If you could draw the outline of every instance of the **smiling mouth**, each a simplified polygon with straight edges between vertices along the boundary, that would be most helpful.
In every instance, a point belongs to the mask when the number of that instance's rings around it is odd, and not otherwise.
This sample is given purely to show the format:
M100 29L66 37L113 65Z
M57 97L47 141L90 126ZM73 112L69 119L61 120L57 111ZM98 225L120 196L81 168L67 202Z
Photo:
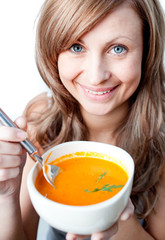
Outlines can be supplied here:
M96 95L102 95L108 93L112 92L110 90L106 91L98 91L98 92L87 89L85 89L86 92Z
M97 88L88 87L81 84L79 84L81 88L82 88L84 92L86 97L92 100L100 101L104 101L110 98L115 91L115 90L119 85L119 84L112 87L111 85L111 87Z

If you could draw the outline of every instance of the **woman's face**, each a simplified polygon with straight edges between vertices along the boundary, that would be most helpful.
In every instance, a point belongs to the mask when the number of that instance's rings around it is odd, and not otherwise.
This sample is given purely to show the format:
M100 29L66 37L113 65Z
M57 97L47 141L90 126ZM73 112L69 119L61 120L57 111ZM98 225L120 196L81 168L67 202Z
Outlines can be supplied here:
M128 108L129 99L138 87L141 76L141 68L143 47L142 30L141 20L134 10L128 4L123 4L112 13L108 15L90 31L73 44L71 48L59 54L58 65L60 78L64 86L79 103L81 108L81 111L96 115L106 115L116 111L122 112L124 107Z

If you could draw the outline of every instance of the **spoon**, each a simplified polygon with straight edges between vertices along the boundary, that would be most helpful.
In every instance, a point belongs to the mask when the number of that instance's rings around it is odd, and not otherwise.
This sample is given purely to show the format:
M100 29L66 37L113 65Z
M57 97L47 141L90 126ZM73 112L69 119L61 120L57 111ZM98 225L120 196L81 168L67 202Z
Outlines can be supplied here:
M54 165L46 164L43 159L39 154L35 146L27 139L24 139L26 140L20 142L20 143L35 161L37 160L41 165L42 166L43 172L45 178L48 182L50 184L55 188L56 188L54 184L55 177L58 175L60 168ZM16 124L7 116L1 108L0 109L0 124L1 122L3 126L4 125L12 127L18 128Z

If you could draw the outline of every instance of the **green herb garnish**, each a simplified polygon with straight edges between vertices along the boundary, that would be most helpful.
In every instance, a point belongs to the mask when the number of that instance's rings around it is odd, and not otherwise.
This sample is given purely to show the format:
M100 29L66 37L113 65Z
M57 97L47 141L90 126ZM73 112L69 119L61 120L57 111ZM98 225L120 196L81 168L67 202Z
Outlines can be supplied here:
M106 170L104 173L100 175L100 178L99 176L96 182L98 183L99 181L100 180L104 177L107 172Z
M95 188L94 190L90 191L86 189L83 191L90 193L101 191L107 191L112 192L112 189L121 188L125 185L113 185L107 184L103 186L103 187L99 189L100 188Z

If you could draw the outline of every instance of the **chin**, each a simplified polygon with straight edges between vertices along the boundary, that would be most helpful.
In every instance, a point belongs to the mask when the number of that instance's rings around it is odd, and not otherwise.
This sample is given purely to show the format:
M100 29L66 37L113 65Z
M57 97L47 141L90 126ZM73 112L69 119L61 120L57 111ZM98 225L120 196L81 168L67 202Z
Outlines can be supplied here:
M100 107L96 109L92 108L94 109L84 109L85 111L86 112L90 115L100 116L104 116L110 113L112 111L107 110L109 111L102 109L102 107Z

